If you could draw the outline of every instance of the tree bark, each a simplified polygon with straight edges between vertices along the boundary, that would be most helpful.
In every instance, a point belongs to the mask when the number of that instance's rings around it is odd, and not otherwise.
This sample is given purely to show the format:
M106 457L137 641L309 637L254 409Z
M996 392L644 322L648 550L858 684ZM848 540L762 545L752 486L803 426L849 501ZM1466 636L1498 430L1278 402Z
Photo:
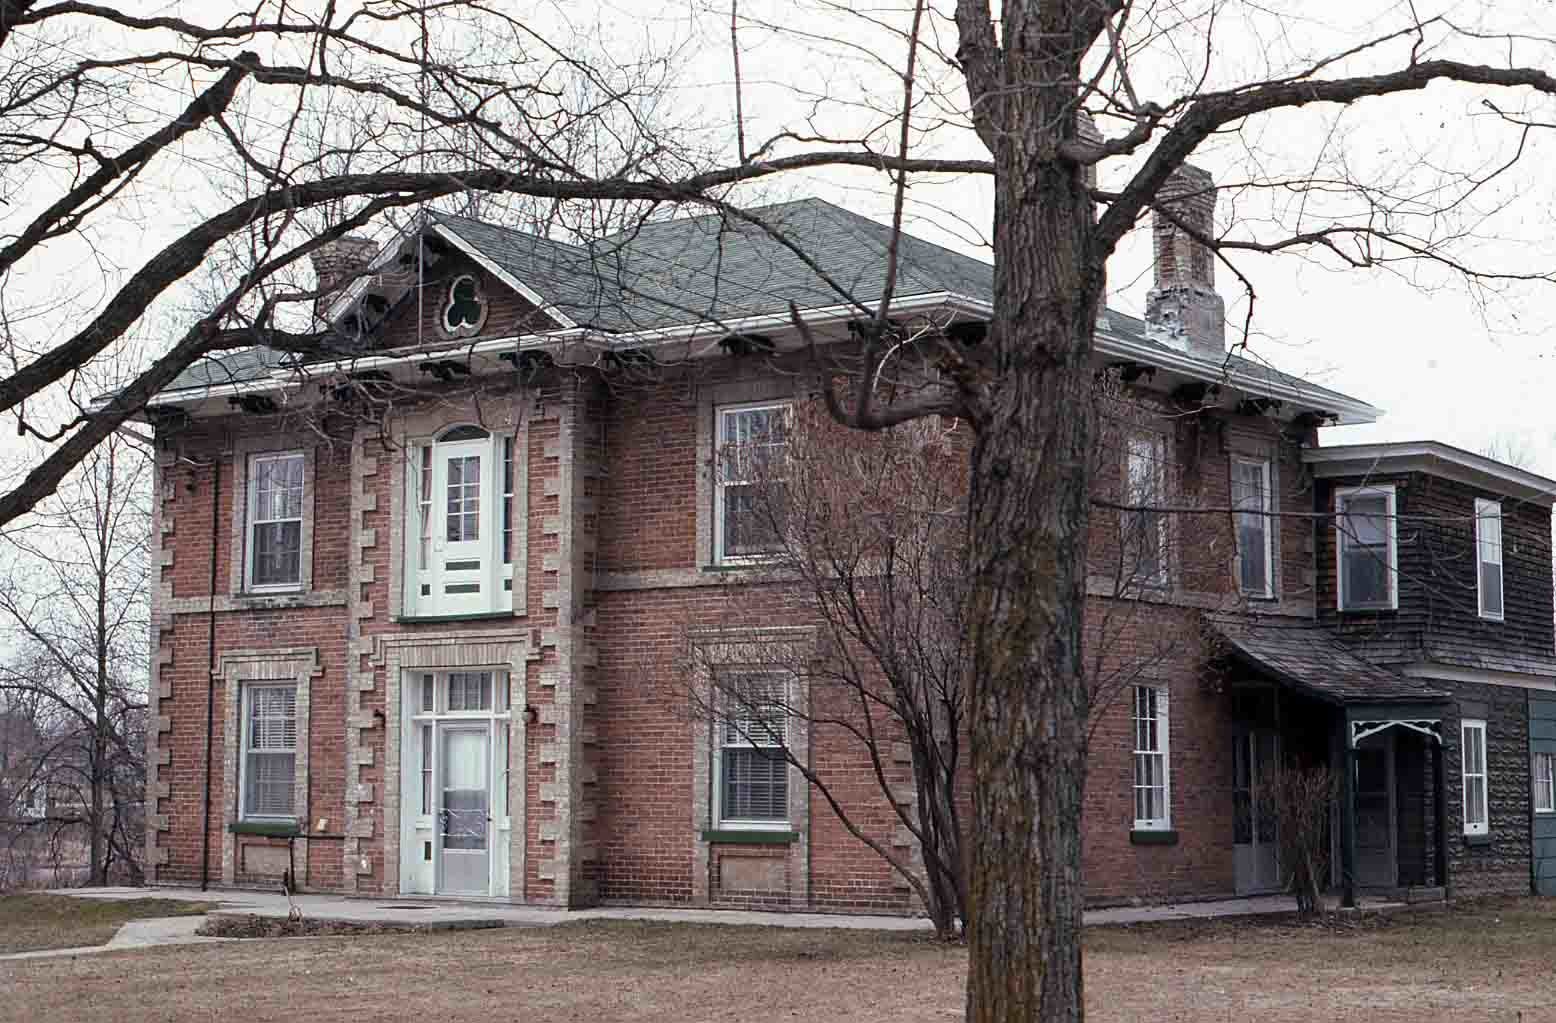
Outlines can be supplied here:
M993 348L994 363L972 458L970 496L971 758L973 778L968 997L969 1022L1079 1020L1084 1012L1081 967L1081 819L1088 705L1081 649L1092 444L1095 430L1090 357L1097 306L1103 291L1103 269L1090 244L1094 215L1081 167L1057 157L1058 143L1074 129L1073 96L1054 90L1008 90L1003 99L1007 129L997 136ZM1073 80L1073 69L1032 66L1029 80Z

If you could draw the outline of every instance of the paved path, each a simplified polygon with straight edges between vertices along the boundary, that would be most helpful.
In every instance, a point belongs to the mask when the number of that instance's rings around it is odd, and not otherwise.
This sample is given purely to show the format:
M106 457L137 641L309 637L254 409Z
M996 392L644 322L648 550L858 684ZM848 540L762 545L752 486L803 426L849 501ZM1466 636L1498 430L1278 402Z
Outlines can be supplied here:
M0 961L6 961L74 956L157 946L204 943L233 940L200 936L194 932L204 921L204 916L182 916L165 918L151 918L126 922L108 942L102 945L33 951L0 955Z
M497 922L504 926L540 927L585 920L642 920L683 923L874 930L908 932L929 930L929 922L924 918L810 913L783 913L728 910L616 907L569 911L482 901L455 902L439 899L362 899L323 895L300 895L292 899L307 919L373 924L426 925L449 927ZM1112 925L1177 920L1288 913L1295 909L1294 899L1284 896L1266 896L1218 901L1092 910L1084 914L1087 925ZM215 914L287 917L291 904L283 894L257 891L119 887L55 890L61 896L113 900L156 898L219 903ZM229 940L199 937L193 933L203 918L186 916L132 921L104 946L19 953L0 957L0 961L88 954L151 946ZM1401 904L1363 899L1363 909L1391 909Z

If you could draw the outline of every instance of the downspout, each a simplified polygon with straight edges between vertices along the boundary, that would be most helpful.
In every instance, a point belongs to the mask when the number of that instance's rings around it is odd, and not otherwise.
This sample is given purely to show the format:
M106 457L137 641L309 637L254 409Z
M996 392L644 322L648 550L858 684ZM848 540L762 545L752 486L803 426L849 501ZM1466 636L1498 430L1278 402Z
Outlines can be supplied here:
M202 842L201 891L209 890L209 867L213 746L216 654L216 590L217 582L221 469L222 459L219 453L213 461L211 511L211 538L209 571L207 694L202 822Z

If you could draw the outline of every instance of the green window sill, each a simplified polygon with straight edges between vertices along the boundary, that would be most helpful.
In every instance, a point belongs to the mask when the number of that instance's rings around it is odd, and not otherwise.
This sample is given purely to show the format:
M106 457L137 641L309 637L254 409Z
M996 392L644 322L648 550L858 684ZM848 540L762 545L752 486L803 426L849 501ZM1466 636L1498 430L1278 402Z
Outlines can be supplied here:
M394 620L398 623L408 624L501 619L510 619L514 617L513 611L497 611L495 612L477 612L443 615L399 615Z
M1464 841L1465 845L1471 847L1488 847L1492 845L1492 836L1488 834L1483 835L1464 835Z
M791 844L799 840L799 832L784 830L738 830L706 829L701 832L703 842L726 844L740 844L763 845Z
M290 821L238 821L228 824L228 831L234 834L273 837L295 837L301 834L298 823Z
M1178 845L1179 837L1177 830L1165 829L1132 829L1130 833L1130 842L1134 845Z

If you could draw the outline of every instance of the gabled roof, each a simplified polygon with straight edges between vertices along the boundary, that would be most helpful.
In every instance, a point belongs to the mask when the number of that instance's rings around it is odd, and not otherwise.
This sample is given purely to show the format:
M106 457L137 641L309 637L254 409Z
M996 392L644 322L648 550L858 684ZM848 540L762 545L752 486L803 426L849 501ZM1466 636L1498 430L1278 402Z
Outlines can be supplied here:
M652 344L664 332L680 333L701 327L783 330L791 301L803 311L829 310L839 320L863 314L882 298L891 246L891 227L825 201L812 198L750 209L747 217L719 213L654 221L580 245L463 217L429 212L427 227L472 255L549 313L563 327L600 331L611 344ZM1100 319L1096 345L1101 357L1162 367L1176 378L1204 381L1338 415L1341 422L1370 422L1382 413L1363 402L1231 353L1209 357L1153 341L1141 319L1109 311ZM905 233L898 240L894 301L901 306L931 302L976 319L988 316L993 304L993 266ZM192 368L169 385L169 391L262 379L278 364L273 355L227 355ZM408 245L408 235L390 245Z
M1249 616L1207 615L1207 628L1220 640L1233 658L1279 682L1331 704L1432 703L1448 700L1446 693L1372 663L1355 654L1324 629L1308 621Z

